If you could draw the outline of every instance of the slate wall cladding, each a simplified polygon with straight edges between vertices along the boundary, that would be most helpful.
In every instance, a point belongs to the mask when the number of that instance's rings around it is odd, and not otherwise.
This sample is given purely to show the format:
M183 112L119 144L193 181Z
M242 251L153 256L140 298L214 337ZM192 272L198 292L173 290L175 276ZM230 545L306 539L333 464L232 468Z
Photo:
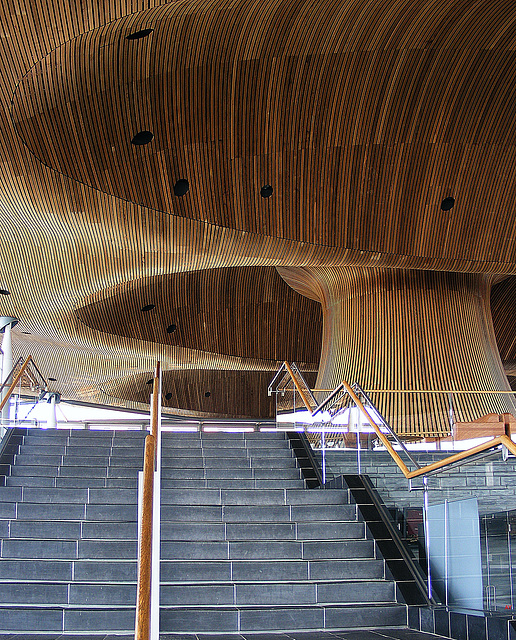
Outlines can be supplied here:
M503 615L488 612L485 616L469 614L447 610L445 607L437 608L420 607L410 605L408 615L408 624L411 629L447 636L456 640L516 640L516 620Z

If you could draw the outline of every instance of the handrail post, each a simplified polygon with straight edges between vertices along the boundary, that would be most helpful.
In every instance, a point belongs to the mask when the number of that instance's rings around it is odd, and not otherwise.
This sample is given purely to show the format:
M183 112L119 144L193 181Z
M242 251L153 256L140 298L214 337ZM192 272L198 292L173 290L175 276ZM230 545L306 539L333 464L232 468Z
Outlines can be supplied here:
M151 640L159 640L159 616L160 584L160 541L161 503L160 499L161 489L161 400L162 375L159 361L156 368L153 386L152 409L152 429L155 436L156 449L155 455L154 490L153 513L152 569L151 604L151 621L150 634Z
M145 451L143 477L143 497L141 515L137 592L135 640L150 640L150 619L151 613L150 608L151 602L149 597L151 588L152 570L151 556L152 549L154 469L155 459L155 439L152 435L148 435L145 440Z
M140 524L140 535L138 555L138 577L135 640L159 640L159 592L160 570L160 499L161 477L161 413L160 409L161 387L161 374L160 365L158 361L154 378L151 406L150 434L146 437L145 444L144 470L139 475L138 519Z

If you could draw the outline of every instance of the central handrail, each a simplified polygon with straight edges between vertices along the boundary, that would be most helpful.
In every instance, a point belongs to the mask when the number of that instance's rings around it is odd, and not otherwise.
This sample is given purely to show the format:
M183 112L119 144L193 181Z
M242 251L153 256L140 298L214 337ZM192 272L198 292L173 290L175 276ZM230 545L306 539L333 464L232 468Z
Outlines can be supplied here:
M138 571L135 636L135 640L149 640L151 631L151 595L153 579L153 536L157 533L153 531L154 509L154 478L157 467L160 388L160 364L158 361L153 380L153 392L151 406L150 434L145 438L145 447L143 477L143 498L142 503Z
M367 419L386 448L396 463L407 479L423 476L432 471L439 469L443 469L447 466L476 455L481 452L503 445L516 456L516 444L505 435L495 437L494 439L464 451L453 454L441 460L412 471L408 469L381 430L365 408L360 400L351 387L345 381L343 383L346 389L358 408Z
M443 459L411 471L403 461L379 426L367 410L354 390L347 382L343 381L333 390L328 397L324 400L313 410L295 376L289 364L285 362L282 366L288 371L297 390L306 408L312 417L325 407L344 389L371 426L380 440L387 450L398 467L407 479L411 479L429 474L438 470L443 470L447 467L477 455L482 452L502 446L516 456L516 444L506 435L497 436L491 440L461 452L455 453ZM271 389L273 382L268 389ZM273 381L277 380L277 375Z

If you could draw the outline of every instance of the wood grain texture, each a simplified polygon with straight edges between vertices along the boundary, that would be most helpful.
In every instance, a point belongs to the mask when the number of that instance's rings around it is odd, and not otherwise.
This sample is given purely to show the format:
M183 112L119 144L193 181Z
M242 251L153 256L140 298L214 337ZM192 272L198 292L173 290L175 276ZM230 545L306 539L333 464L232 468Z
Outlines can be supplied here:
M113 334L104 328L124 315L122 301L93 326L81 322L77 312L93 302L106 301L111 292L156 278L199 271L211 282L206 270L285 267L367 267L516 275L515 178L516 5L508 0L423 0L417 3L406 0L265 0L259 4L246 0L86 0L78 4L55 0L4 0L0 7L0 230L0 287L12 292L0 298L0 312L21 319L13 334L15 356L32 355L46 377L58 378L51 388L65 397L142 408L136 397L107 395L106 383L148 372L159 359L165 370L272 371L275 354L298 348L285 334L273 344L266 330L256 342L242 330L224 337L221 318L214 318L218 340L206 350L151 338L128 316ZM261 304L256 282L239 289L241 318ZM151 130L155 136L148 146L135 147L130 139L139 130ZM125 35L149 26L153 31L146 39L127 41ZM188 178L190 190L180 198L173 193L179 178ZM455 208L442 212L441 200L453 195ZM274 188L271 198L261 198L259 189L268 183ZM222 308L217 289L211 291L213 308ZM195 309L184 309L185 318L196 318ZM304 330L313 339L315 321ZM431 365L442 366L437 353Z
M320 305L300 295L285 283L273 267L238 267L188 272L155 277L131 282L93 297L93 301L77 310L77 317L92 329L165 345L173 345L204 352L273 361L289 360L318 366L321 344L322 315ZM148 312L141 309L154 305Z
M316 388L335 388L341 381L358 382L365 389L380 389L424 391L510 391L497 347L489 306L491 280L489 276L416 271L360 269L356 268L281 268L279 273L294 286L302 280L302 289L310 288L314 297L320 299L323 309L323 344ZM419 434L428 436L447 433L449 429L449 393L402 394L373 394L372 400L393 427L401 434L408 436ZM453 398L454 422L470 422L495 410L499 413L515 413L516 405L512 397L493 394L456 394Z
M268 0L256 6L247 0L219 3L189 0L158 7L109 23L66 42L35 64L17 85L11 114L17 133L40 162L86 185L148 208L229 228L316 244L402 255L442 257L448 271L454 258L477 261L515 259L515 245L507 241L514 231L516 186L511 168L515 161L515 128L507 125L516 119L516 10L503 3L479 6L468 2L424 3L382 1L353 3ZM153 131L154 139L146 146L132 146L131 139L140 130ZM174 183L187 178L191 188L183 198L174 196ZM142 40L127 40L127 35L143 26L154 31ZM451 195L458 201L452 211L441 211L441 201ZM260 198L260 188L269 183L275 191L269 199Z
M135 632L135 640L149 640L150 634L151 608L152 557L153 513L154 487L154 479L156 444L156 439L154 435L148 435L145 440L143 478L142 517L141 515L138 562L138 571Z
M276 414L275 398L267 396L267 387L273 376L274 371L231 371L199 369L184 369L163 372L162 403L164 409L170 412L195 417L207 417L212 416L234 418L274 418ZM151 385L147 384L152 375L150 372L108 382L103 385L104 392L112 397L128 401L136 401L144 404L149 403ZM302 373L312 387L316 379L316 371L307 371Z

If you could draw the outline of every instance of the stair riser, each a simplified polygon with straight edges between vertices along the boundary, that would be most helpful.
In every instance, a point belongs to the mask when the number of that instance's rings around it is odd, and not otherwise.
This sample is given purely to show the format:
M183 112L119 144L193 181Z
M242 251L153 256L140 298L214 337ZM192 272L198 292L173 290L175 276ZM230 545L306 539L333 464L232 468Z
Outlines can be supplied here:
M164 521L161 526L161 535L163 540L204 540L208 541L239 540L335 540L358 539L366 537L363 523L340 522L336 523L262 523L258 524L218 523L172 523Z
M273 561L232 561L196 562L162 561L161 568L161 581L166 582L260 582L318 580L375 580L384 579L384 573L383 562L379 560L303 561L291 560L277 560Z
M200 541L176 542L162 541L161 552L163 560L240 560L293 559L305 559L309 560L326 559L373 559L375 554L374 542L368 540L330 542L318 541L301 542L295 541L268 541L264 542L256 541L229 542L225 541L205 542Z
M239 612L213 609L198 610L178 609L162 610L160 617L160 629L165 632L169 631L189 633L226 633L271 631L280 632L289 632L318 629L331 630L407 625L407 615L405 607L399 606L386 607L378 606L377 607L331 608L317 608L273 609L243 610Z

